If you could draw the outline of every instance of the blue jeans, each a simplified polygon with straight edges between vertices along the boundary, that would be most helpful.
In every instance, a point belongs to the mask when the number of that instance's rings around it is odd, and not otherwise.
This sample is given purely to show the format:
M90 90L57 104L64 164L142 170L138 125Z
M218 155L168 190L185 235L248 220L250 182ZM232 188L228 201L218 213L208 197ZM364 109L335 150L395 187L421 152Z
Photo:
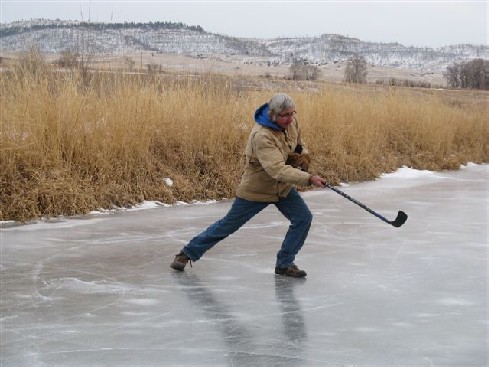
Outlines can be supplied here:
M204 253L210 249L220 241L224 239L236 231L257 214L264 209L271 203L250 201L239 198L235 198L231 208L224 218L220 219L190 241L188 245L183 248L183 252L193 261L196 261L202 257ZM306 204L297 191L293 188L290 192L287 197L273 203L278 209L291 223L281 247L277 254L276 267L287 267L293 265L296 255L302 247L308 234L312 220L312 215Z

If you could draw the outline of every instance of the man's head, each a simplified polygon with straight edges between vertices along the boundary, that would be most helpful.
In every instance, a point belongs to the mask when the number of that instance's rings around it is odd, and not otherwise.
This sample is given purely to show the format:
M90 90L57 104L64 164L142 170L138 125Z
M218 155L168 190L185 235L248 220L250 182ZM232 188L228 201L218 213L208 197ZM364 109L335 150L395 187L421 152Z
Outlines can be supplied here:
M286 94L282 93L274 94L268 103L269 109L269 116L271 120L284 129L288 127L292 122L296 113L295 108L295 103L291 97Z

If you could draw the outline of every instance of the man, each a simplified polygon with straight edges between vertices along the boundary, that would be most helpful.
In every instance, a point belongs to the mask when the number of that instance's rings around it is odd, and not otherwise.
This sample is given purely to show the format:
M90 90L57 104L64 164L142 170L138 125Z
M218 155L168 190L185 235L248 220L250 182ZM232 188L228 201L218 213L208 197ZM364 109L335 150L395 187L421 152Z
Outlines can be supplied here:
M294 261L308 234L312 220L312 214L294 186L295 185L324 187L326 182L322 177L307 173L309 157L301 141L301 132L296 117L295 102L287 94L279 93L273 96L269 102L264 104L255 111L255 125L250 134L245 153L246 159L243 175L231 208L224 218L220 219L190 241L175 258L171 266L174 270L183 271L188 262L197 261L205 252L237 230L270 204L274 204L277 208L291 223L281 247L277 254L276 261L275 274L296 277L304 277L308 274L296 266Z

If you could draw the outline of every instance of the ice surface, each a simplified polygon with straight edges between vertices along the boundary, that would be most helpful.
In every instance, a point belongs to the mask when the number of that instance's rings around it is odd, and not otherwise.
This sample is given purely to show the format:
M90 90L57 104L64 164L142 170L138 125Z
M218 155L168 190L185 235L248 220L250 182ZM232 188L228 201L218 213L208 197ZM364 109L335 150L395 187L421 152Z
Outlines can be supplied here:
M308 271L308 279L292 279L273 275L275 256L288 224L272 205L239 231L221 243L183 273L174 272L169 266L174 254L194 235L227 212L232 201L200 205L165 207L157 204L155 209L96 215L91 219L70 219L1 229L1 366L8 366L441 366L487 366L487 327L488 166L471 165L457 172L431 172L402 169L373 182L349 185L341 190L390 219L394 219L399 209L405 211L410 219L400 228L391 227L329 189L311 191L303 194L315 217L309 237L297 260L298 265Z

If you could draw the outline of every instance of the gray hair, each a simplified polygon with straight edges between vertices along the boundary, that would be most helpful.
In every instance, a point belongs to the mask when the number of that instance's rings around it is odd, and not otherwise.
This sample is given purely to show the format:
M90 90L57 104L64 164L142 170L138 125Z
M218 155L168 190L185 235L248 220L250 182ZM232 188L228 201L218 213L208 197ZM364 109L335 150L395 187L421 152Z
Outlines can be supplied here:
M279 113L285 109L290 108L295 108L295 103L293 99L291 97L284 93L278 93L274 95L273 95L269 102L268 101L269 111L269 115L271 116L276 114Z

